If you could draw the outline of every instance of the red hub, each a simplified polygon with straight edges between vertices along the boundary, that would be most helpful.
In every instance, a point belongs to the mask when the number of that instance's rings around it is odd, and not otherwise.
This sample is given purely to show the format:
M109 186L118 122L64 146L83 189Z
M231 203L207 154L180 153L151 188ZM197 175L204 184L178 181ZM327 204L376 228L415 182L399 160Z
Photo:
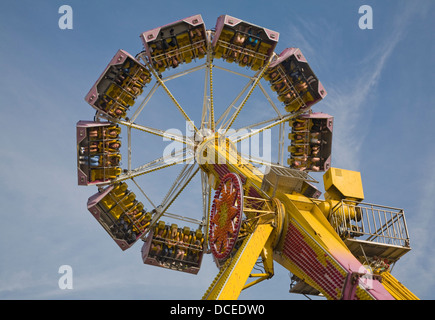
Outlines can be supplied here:
M211 250L215 258L219 260L224 260L228 258L233 249L239 233L242 219L243 205L243 190L240 178L236 173L227 173L222 179L216 191L211 210L210 219L209 241Z

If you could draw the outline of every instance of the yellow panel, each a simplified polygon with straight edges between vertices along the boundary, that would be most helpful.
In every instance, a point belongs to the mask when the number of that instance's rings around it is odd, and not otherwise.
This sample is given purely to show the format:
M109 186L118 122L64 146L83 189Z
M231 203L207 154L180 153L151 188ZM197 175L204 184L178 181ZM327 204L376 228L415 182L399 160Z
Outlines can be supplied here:
M344 199L355 200L360 201L364 199L363 187L362 186L361 175L359 172L335 168L330 168L324 175L323 177L326 194L325 193L325 198L336 200L340 200Z

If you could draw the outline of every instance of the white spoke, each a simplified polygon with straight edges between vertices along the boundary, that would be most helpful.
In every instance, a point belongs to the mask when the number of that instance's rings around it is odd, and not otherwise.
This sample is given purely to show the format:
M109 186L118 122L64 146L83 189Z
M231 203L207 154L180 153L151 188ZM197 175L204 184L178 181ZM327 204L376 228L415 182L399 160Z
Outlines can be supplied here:
M146 132L155 135L185 144L193 147L194 145L193 141L185 136L161 130L162 129L157 129L150 127L133 123L126 121L121 120L117 120L116 122L125 126Z
M281 118L279 118L279 117L267 120L242 128L240 129L250 129L256 126L271 122L273 122L263 127L249 131L246 134L238 136L237 138L231 140L235 143L239 142L243 140L251 137L273 127L291 119L295 117L299 114L289 114Z
M255 76L251 76L241 73L235 71L219 66L214 66L218 69L229 72L230 73L232 73L243 77L248 78L252 80L255 80Z
M224 134L230 129L234 122L237 118L239 114L251 95L253 91L256 87L261 79L265 71L268 67L271 61L271 58L263 68L258 71L255 79L249 91L236 110L230 119L228 124L225 124L226 128L225 129Z
M179 215L177 214L170 213L166 211L162 216L168 217L174 219L199 225L200 226L204 225L203 224L203 221L196 219Z
M135 184L137 187L149 202L152 206L155 210L156 208L156 206L155 205L142 189L138 183L136 182L134 178L131 178L131 179Z
M151 224L154 224L167 210L190 182L199 170L201 168L195 164L189 164L184 167L182 171L175 181L162 202L160 206L158 206L157 214L155 214L152 220Z
M220 129L224 127L227 122L225 122L228 115L233 108L236 109L235 105L236 103L249 88L253 84L255 80L255 76L250 79L250 80L241 91L227 108L222 114L218 120L217 119L216 125L220 125Z
M279 117L282 117L282 115L277 107L261 83L261 82L257 84L261 90L268 101L269 103L275 111Z
M120 175L115 179L111 182L121 181L132 178L172 166L176 164L184 163L188 163L192 161L194 157L191 155L186 155L186 148L178 151L171 155L163 156L137 168L134 169Z
M187 114L173 95L168 88L164 82L152 67L147 63L147 64L152 73L159 83L162 88L164 89L175 105L186 121L192 126L195 131L195 132L199 133L197 128Z
M132 116L129 121L132 123L136 120L139 115L147 104L156 91L159 86L159 83L156 81L154 85L151 89L150 91L141 103Z
M180 72L162 79L163 82L168 82L166 81L172 80L177 78L194 72L206 68L207 65L206 64L202 64L202 65L191 68L187 70L183 71Z

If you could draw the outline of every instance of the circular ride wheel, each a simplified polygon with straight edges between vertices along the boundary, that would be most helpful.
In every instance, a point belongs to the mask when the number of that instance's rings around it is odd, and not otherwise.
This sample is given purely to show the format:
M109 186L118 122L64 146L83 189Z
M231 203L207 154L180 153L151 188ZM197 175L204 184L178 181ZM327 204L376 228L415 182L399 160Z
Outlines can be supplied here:
M92 126L103 126L116 125L123 137L123 166L111 171L99 182L87 183L97 186L102 191L125 182L151 204L151 209L147 214L148 225L139 237L143 240L162 218L177 219L198 225L203 230L204 250L209 246L215 258L221 261L227 259L235 248L242 222L243 206L243 190L240 176L223 170L217 178L202 170L195 156L202 142L218 133L235 145L271 128L279 130L278 139L274 139L278 152L277 161L260 159L252 155L247 158L241 154L250 164L283 167L284 163L284 142L287 122L303 111L292 111L279 99L278 85L272 76L275 69L282 59L274 51L278 39L270 40L272 31L244 22L237 26L230 26L231 17L219 17L221 30L207 30L199 15L142 33L145 50L134 56L120 49L85 99L97 112ZM186 188L199 176L202 190L202 217L180 216L167 211ZM186 128L186 135L155 127L160 125L141 114L153 109L153 116L158 113L165 123L174 117L166 111L155 112L154 95L159 99L162 91L175 107L173 111L185 122L179 128ZM187 88L189 84L188 78L182 79L183 95L187 95L195 89L202 101L201 108L192 111L183 99L179 99L180 89L172 85L172 81L201 71L205 71L205 77L201 74L202 87ZM182 145L169 154L143 152L143 146L136 148L137 135L143 134L176 142ZM140 179L144 175L165 171L166 177L154 184L158 187L165 179L172 183L161 202L152 201L148 190ZM241 25L259 28L263 35L254 50L237 44L230 36ZM230 81L213 74L214 69L244 81L246 85L238 91L237 87L230 93L220 90L219 84L225 82L223 88L227 88ZM122 82L113 80L119 70L127 72L131 73ZM219 101L220 96L232 96L236 97L228 105ZM171 176L175 164L180 164L181 170L171 181ZM253 109L257 103L257 93L264 102L259 109ZM252 101L250 115L240 111ZM212 189L216 187L215 178L219 182L213 202L211 197ZM101 195L96 194L90 203L95 206ZM114 106L122 106L123 114L116 114ZM170 48L175 36L178 47ZM166 40L169 48L158 48ZM201 121L195 123L191 120L200 115ZM191 24L196 26L189 31L183 31L185 27L191 28ZM160 39L163 30L168 39ZM239 67L246 71L242 73L234 70ZM214 117L219 107L220 117ZM187 122L194 127L187 130ZM241 124L237 122L238 118L244 118ZM142 154L149 159L144 163ZM110 102L112 109L104 107ZM278 97L271 96L274 90ZM146 81L141 78L146 73ZM230 133L233 128L237 133ZM176 32L171 35L172 28ZM119 219L119 214L113 219Z
M240 177L236 174L232 173L227 173L222 179L216 191L212 206L210 218L209 243L213 256L220 261L225 260L229 257L235 245L241 227L243 210L243 190Z

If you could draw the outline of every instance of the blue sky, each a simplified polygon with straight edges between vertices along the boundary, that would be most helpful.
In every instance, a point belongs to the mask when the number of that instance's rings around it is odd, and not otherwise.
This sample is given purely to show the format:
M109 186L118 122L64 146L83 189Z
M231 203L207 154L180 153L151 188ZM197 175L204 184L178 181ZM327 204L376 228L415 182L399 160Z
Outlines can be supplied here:
M335 116L332 166L361 172L366 202L404 208L410 233L412 250L395 265L392 273L421 299L435 299L433 267L435 263L435 247L432 232L435 222L435 201L434 140L435 102L433 96L435 61L434 18L435 4L429 0L412 1L289 1L277 0L268 8L265 1L159 1L157 5L150 1L70 1L2 1L0 5L0 69L3 75L0 79L1 136L0 179L1 222L0 227L0 299L200 299L218 271L209 255L205 256L201 270L196 276L143 265L140 255L141 242L123 253L86 210L87 199L96 192L96 187L78 187L76 181L75 126L78 120L92 120L95 112L84 100L85 95L118 49L124 49L134 55L142 50L139 33L196 14L201 14L208 29L213 28L219 15L225 13L281 33L277 53L288 47L299 47L328 92L327 97L312 109ZM240 299L306 299L302 296L289 294L289 272L276 264L276 276L241 293ZM139 122L163 129L176 128L182 119L168 98L161 94L154 97L147 114L138 118ZM180 168L144 176L140 186L157 202L162 198ZM156 158L167 143L158 138L139 135L134 137L134 155L139 164ZM188 187L173 209L175 213L201 218L200 186L194 183ZM197 94L185 94L184 83L175 82L170 86L189 115L199 116L202 87ZM73 9L73 30L61 30L58 26L58 7L68 3ZM61 291L58 286L60 265L70 265L73 270L74 289ZM360 30L358 8L362 5L372 5L374 21L372 30ZM255 97L250 102L253 111L240 115L242 121L261 113L262 102ZM223 83L217 99L225 109L225 98L233 97ZM234 88L245 83L234 79ZM312 174L319 182L322 174Z

